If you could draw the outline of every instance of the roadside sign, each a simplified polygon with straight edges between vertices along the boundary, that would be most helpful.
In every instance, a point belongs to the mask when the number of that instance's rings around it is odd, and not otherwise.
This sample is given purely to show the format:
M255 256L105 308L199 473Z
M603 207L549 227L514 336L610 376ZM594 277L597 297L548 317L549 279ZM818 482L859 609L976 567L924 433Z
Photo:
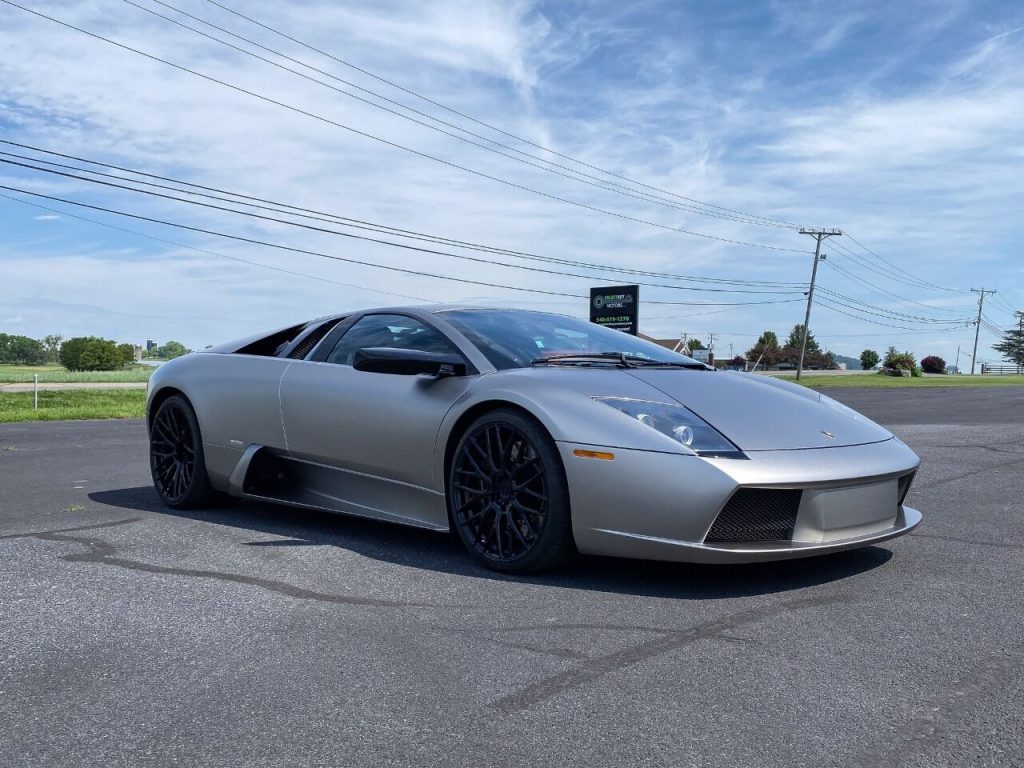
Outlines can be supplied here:
M634 335L638 335L638 309L639 289L638 285L626 285L594 288L590 288L590 321L594 323Z
M694 359L707 364L709 357L709 349L696 349L684 354Z

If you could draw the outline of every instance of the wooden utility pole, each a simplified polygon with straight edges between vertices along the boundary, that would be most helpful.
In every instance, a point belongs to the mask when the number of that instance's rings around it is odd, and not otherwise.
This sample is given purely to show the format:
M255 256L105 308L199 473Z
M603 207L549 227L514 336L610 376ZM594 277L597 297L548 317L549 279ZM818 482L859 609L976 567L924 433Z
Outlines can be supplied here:
M976 331L973 350L971 374L974 375L977 349L980 332L980 326L984 299L986 294L995 294L996 290L976 289L971 290L979 293L978 312L976 323Z
M829 230L821 229L809 229L801 228L798 233L809 235L815 238L816 242L812 272L807 301L803 327L801 348L796 376L798 381L801 377L809 332L809 321L816 279L816 274L819 261L825 258L820 252L822 241L828 237L841 236L843 231L836 229Z

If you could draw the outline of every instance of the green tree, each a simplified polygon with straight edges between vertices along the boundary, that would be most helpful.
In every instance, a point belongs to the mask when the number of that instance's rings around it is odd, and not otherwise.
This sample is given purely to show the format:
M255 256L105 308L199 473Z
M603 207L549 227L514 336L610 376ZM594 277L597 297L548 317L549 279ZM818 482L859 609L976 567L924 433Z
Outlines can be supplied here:
M189 353L193 351L177 341L172 340L157 348L152 356L160 359L169 360Z
M1019 327L1005 331L1001 341L992 345L994 349L1000 352L1006 361L1019 366L1024 366L1024 311L1015 313L1019 321Z
M695 338L690 338L687 343L687 348L692 352L696 350L701 350L706 348L699 339Z
M871 370L880 362L880 356L876 351L869 349L865 349L860 356L860 362L863 370Z
M77 371L82 370L81 365L81 356L83 348L90 337L74 337L63 342L60 348L58 360L68 371Z
M777 334L773 331L767 329L758 338L756 342L746 353L747 359L761 368L771 368L781 363L780 351Z
M60 348L63 341L63 336L56 334L52 334L44 337L41 342L45 349L50 362L57 362L59 359Z
M804 324L796 324L790 333L784 346L787 348L800 350L803 340ZM812 332L808 330L806 348L806 353L819 353L821 350Z
M64 342L61 347L60 354L60 362L67 369L73 371L106 370L115 370L123 366L123 358L114 341L95 337L75 337Z
M117 344L117 349L122 359L122 365L125 366L129 365L135 362L135 349L133 345L128 343Z
M39 365L46 362L46 356L45 351L39 342L27 336L0 334L0 363L5 363L23 365Z
M124 366L122 355L114 341L98 338L88 339L84 346L80 359L81 369L86 371L107 370L116 370Z

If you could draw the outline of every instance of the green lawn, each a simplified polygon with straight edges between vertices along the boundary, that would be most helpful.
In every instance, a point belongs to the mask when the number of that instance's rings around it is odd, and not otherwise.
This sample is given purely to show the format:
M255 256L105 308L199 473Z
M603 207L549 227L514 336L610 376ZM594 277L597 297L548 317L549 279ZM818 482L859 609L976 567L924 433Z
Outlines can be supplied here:
M811 375L803 375L799 383L811 388L837 387L908 388L1024 386L1024 376L1008 375L954 375L911 377L897 377L885 375ZM778 378L796 382L795 376L786 376Z
M38 366L29 366L0 364L0 384L11 383L33 383L33 375L38 375L40 383L112 382L146 382L155 370L153 366L135 365L125 369L113 371L70 372L55 363Z
M144 417L146 392L142 390L107 389L43 392L39 392L39 410L33 410L33 393L0 393L0 423L31 421L98 419L140 418Z

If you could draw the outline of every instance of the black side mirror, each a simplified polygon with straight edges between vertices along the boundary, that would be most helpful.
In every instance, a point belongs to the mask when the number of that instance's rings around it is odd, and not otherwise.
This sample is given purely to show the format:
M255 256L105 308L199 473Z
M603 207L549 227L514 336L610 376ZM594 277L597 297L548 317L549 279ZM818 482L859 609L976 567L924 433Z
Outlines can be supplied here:
M423 374L441 377L456 376L464 376L467 372L467 364L464 358L457 354L429 352L425 351L384 347L372 347L356 350L353 361L353 367L359 371L405 375L418 375Z

